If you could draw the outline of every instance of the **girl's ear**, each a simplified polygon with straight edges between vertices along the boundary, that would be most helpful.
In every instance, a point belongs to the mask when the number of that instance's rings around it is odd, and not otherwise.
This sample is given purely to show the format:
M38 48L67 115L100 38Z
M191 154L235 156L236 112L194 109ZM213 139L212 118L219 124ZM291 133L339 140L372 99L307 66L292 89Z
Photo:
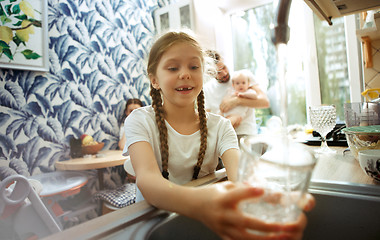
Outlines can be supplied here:
M149 75L149 76L151 83L154 89L155 88L157 90L161 89L160 88L159 85L158 80L154 75L150 74Z

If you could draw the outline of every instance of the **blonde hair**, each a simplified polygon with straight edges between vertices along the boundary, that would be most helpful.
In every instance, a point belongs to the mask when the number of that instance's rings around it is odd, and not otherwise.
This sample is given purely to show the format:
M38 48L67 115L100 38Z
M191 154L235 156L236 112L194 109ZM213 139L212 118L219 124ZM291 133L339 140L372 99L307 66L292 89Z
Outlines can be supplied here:
M196 48L199 52L202 62L204 62L203 52L201 47L197 41L193 37L186 33L182 32L168 32L160 37L153 45L150 52L148 62L147 71L149 75L156 75L158 65L164 53L171 47L179 43L186 43ZM152 98L152 107L154 108L156 121L159 130L160 146L162 165L162 175L167 179L169 178L168 167L169 152L168 141L168 134L165 122L165 112L163 108L161 94L160 90L156 89L150 84L151 89L150 94ZM208 132L207 125L206 113L204 105L204 94L202 89L197 98L197 106L200 123L200 132L201 136L200 140L200 150L198 156L198 160L194 168L193 179L197 179L199 173L204 159L207 146L207 136Z
M253 83L254 81L254 76L252 72L250 70L246 69L241 69L243 70L239 70L234 72L233 73L231 77L232 82L234 82L234 81L237 77L241 76L241 75L246 77L248 81L248 83L249 85Z

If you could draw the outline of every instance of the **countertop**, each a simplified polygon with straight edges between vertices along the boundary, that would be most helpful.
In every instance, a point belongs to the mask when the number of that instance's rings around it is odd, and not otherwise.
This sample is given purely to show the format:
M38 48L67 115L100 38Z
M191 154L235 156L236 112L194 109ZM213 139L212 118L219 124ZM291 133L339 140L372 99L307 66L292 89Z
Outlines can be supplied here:
M375 181L364 173L359 164L358 160L354 158L350 151L343 153L348 147L329 147L337 151L335 155L330 155L324 156L319 158L316 166L313 172L312 181L330 181L346 183L359 184L363 184L376 185L380 186L380 183ZM318 148L313 146L312 148Z
M343 155L344 150L348 147L330 147L337 151L335 155L323 156L319 158L313 173L310 186L310 192L317 191L335 192L346 194L352 194L360 196L366 196L380 198L380 184L365 174L360 167L359 162L348 151ZM129 226L152 214L157 210L144 201L132 205L107 214L68 229L64 231L45 238L50 240L73 239L100 239L104 237ZM224 180L226 176L225 170L223 169L215 173L189 183L188 186L198 186ZM310 148L318 148L312 146Z

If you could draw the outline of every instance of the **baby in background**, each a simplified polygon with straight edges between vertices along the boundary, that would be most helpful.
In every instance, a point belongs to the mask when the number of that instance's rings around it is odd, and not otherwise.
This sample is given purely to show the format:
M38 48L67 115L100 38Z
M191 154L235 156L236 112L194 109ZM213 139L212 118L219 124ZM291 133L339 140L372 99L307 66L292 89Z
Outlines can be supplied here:
M257 99L257 94L255 90L248 88L252 85L257 84L254 80L253 75L249 70L244 69L234 72L231 79L232 83L233 90L232 88L227 97L234 95L238 97L254 99ZM223 114L223 116L230 120L235 129L240 123L248 114L249 107L243 106L238 106Z

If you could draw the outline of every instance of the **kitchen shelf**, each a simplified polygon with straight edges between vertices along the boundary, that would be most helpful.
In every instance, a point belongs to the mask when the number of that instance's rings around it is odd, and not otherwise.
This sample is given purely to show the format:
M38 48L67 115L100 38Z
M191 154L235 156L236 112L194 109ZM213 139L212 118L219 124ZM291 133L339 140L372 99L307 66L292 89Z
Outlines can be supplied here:
M372 51L371 41L375 41L380 39L380 13L376 13L374 17L374 26L372 27L363 28L356 31L357 36L359 39L363 44L364 52L363 51L365 62L365 67L368 68L373 68Z
M372 42L373 41L378 40L380 39L380 25L379 27L375 26L376 27L373 27L362 29L357 30L356 33L359 39L362 39L362 37L366 37L366 36L370 38Z

